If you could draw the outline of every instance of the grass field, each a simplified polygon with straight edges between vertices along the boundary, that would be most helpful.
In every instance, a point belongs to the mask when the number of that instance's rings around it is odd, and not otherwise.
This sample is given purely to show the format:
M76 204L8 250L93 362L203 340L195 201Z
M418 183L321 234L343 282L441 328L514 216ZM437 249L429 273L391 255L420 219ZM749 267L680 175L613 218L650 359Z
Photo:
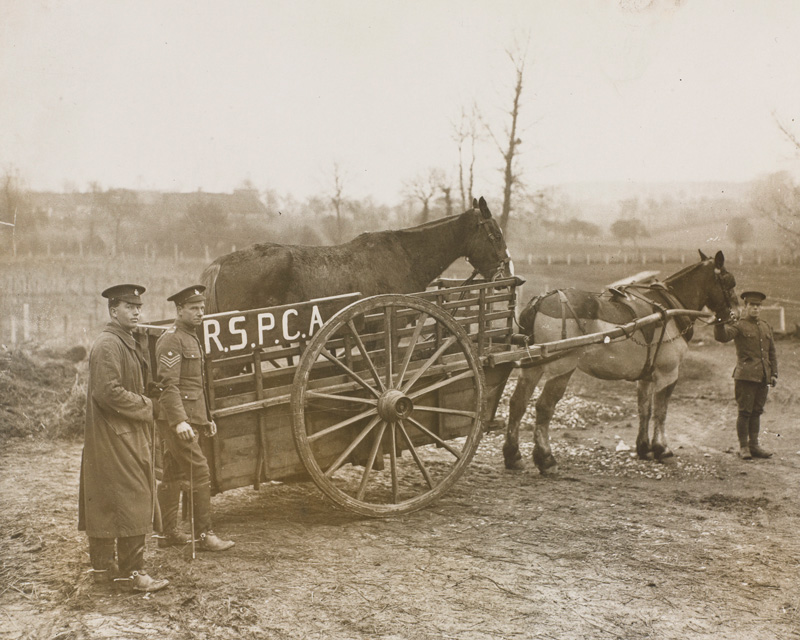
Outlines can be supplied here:
M203 259L190 260L126 258L112 261L107 259L70 257L20 259L3 262L0 280L0 344L9 345L26 341L49 346L89 345L106 321L107 315L105 302L99 295L104 288L119 282L132 282L147 286L143 316L145 322L172 317L173 307L165 298L177 290L197 281L206 263ZM512 247L517 274L526 280L520 297L523 302L532 296L551 289L572 287L599 291L618 279L644 271L658 271L661 278L677 271L698 257L695 251L684 252L686 264L680 263L681 252L673 251L664 264L659 260L660 252L652 252L650 260L643 264L641 260L622 262L618 254L607 263L598 254L587 265L584 251L576 244L573 258L568 265L563 251L548 265L539 251L529 265L526 255ZM785 307L787 329L791 330L800 320L800 266L765 262L761 264L730 264L729 268L737 277L737 291L756 289L766 292L773 302ZM467 277L470 267L461 259L445 272L451 277ZM25 333L25 305L28 305L27 340Z

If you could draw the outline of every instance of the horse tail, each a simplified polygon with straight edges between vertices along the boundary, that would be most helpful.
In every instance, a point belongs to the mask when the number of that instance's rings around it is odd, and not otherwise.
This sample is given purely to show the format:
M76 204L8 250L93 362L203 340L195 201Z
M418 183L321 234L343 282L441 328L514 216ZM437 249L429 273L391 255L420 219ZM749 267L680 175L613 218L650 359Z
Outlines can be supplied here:
M220 268L220 264L216 261L206 267L201 276L201 282L206 288L206 313L211 314L215 313L219 310L218 305L216 291L216 283Z

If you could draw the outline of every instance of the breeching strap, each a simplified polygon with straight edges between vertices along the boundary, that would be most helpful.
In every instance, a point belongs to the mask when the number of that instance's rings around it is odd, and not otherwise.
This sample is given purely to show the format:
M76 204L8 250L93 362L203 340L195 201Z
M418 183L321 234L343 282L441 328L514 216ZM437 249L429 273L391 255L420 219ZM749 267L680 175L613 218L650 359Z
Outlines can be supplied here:
M559 296L561 307L562 333L561 332L562 339L566 339L568 335L566 324L567 316L567 310L568 310L576 322L582 334L586 335L586 331L584 325L578 316L563 290L558 289L557 292Z

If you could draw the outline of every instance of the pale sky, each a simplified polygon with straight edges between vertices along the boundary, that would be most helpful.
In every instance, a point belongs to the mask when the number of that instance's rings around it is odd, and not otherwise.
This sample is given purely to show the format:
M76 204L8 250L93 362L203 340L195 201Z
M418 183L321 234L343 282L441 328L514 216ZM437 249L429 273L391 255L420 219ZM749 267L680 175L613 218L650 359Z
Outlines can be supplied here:
M455 174L458 162L451 123L474 101L499 136L508 120L514 70L505 52L517 40L530 42L522 100L521 165L525 182L536 187L572 181L746 180L799 164L774 123L773 111L789 124L800 119L800 3L793 0L459 0L393 1L318 0L305 2L174 0L0 0L0 168L16 167L30 189L63 190L68 183L84 191L92 180L103 186L184 191L230 191L248 178L256 187L302 198L331 191L334 161L345 175L345 197L373 197L390 205L400 200L404 183L436 166ZM477 191L499 196L501 156L490 142L478 148Z

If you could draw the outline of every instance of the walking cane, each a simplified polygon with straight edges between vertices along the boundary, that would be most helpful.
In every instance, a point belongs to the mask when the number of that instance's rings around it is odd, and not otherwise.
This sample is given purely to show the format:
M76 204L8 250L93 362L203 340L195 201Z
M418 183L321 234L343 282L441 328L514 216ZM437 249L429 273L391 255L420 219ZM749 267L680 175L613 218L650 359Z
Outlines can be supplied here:
M194 511L193 471L192 469L193 465L190 461L189 475L190 485L189 503L190 511L191 543L192 560L196 560L195 524Z

